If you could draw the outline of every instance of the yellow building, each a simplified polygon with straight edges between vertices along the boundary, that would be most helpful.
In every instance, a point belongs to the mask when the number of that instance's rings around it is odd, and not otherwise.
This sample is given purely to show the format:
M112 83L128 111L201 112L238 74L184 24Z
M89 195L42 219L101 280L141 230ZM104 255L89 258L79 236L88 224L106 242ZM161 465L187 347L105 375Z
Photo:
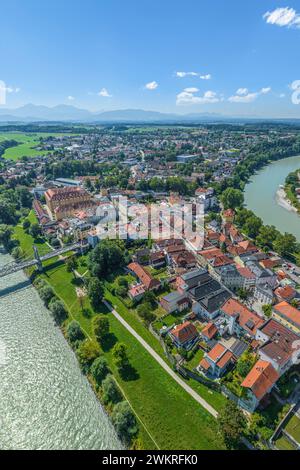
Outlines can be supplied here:
M51 213L53 219L57 220L61 220L67 217L72 217L77 210L90 208L96 204L89 193L85 189L78 187L63 187L65 188L51 189L47 190L45 194L46 203L48 208Z
M300 311L292 306L287 302L283 301L273 307L272 316L273 318L283 325L288 328L296 334L300 335Z

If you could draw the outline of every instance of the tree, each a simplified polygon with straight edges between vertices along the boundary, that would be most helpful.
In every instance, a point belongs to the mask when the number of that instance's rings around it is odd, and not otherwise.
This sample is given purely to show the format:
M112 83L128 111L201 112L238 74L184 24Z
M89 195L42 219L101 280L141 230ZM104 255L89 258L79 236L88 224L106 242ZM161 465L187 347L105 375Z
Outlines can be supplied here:
M49 304L49 308L54 318L55 322L59 324L66 319L67 315L67 312L64 303L60 300L54 297L53 297L50 302Z
M256 356L249 351L247 349L242 355L237 362L236 367L236 369L239 374L242 378L246 377L253 367L256 361Z
M110 374L106 376L106 377L102 382L103 399L106 404L108 403L112 403L114 404L120 401L122 397L121 393L117 385L115 380L111 374Z
M51 299L55 297L55 294L51 286L47 284L46 284L39 289L39 294L41 298L44 302L46 306L48 306L51 300Z
M107 361L103 356L100 356L94 361L91 367L91 373L94 379L99 386L102 382L105 378L109 372L109 369Z
M67 331L67 336L70 342L80 341L84 339L85 337L80 325L77 321L73 320L68 324Z
M289 256L293 254L297 249L297 241L294 235L286 233L282 234L278 235L278 236L274 242L273 247L276 252L281 256Z
M91 278L89 281L88 286L88 294L92 307L96 310L98 309L101 304L103 297L104 293L104 289L103 284L99 279L95 278Z
M138 427L136 418L129 405L125 400L115 405L112 415L112 421L114 425L118 435L121 440L125 442L127 445L131 442L132 438L136 435L138 431Z
M99 316L97 316L92 319L93 330L96 338L99 343L102 343L105 338L109 333L109 322L108 318Z
M14 248L13 249L11 253L14 258L19 261L24 255L24 253L22 249L18 246Z
M96 342L95 342L91 340L87 339L83 341L82 341L77 351L77 353L81 367L86 373L90 368L95 359L100 355L100 351L99 347Z
M38 223L34 223L30 226L29 230L29 234L35 239L37 239L41 234L41 228Z
M137 312L141 319L142 318L146 325L148 325L156 318L154 313L153 312L153 308L150 303L151 302L144 302L138 306L137 311Z
M223 193L221 197L221 200L223 204L225 209L234 209L242 206L244 199L243 192L238 189L231 188L227 188Z
M19 201L20 207L31 208L33 196L32 195L26 187L19 187L17 190L17 194Z
M10 244L11 238L13 231L12 227L9 226L4 224L1 224L0 227L0 245L4 245L2 246L6 249L8 249Z
M127 354L127 349L125 344L121 343L117 343L114 347L112 353L114 360L114 362L119 371L124 371L129 364L129 360Z
M275 240L278 237L279 233L274 226L271 226L267 225L265 226L261 226L259 230L259 233L256 239L257 244L263 247L267 246L268 248L272 248Z
M93 276L100 278L105 277L111 273L116 271L123 266L125 258L124 253L125 250L123 242L114 240L102 240L92 251L89 256L89 267L91 272Z
M31 224L30 220L29 219L25 219L23 223L23 228L26 232L28 230Z
M66 263L66 267L67 271L71 273L72 272L75 278L75 271L78 267L78 263L76 257L74 256L70 256L72 257L67 258Z
M249 217L243 227L243 230L247 236L248 235L251 238L255 238L257 237L262 226L262 220L258 217L254 215L250 217Z
M243 413L233 401L228 400L225 407L220 411L217 419L219 431L222 436L227 449L236 449L246 429L247 423L246 419Z
M264 313L267 318L271 317L272 311L272 305L270 304L266 304L262 306L262 309Z

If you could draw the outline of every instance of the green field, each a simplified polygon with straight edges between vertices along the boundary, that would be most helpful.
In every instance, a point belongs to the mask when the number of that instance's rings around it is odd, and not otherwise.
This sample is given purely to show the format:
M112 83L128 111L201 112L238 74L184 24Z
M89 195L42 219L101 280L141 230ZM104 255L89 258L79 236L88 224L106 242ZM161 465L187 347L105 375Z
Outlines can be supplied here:
M290 436L292 436L300 445L300 419L295 415L294 415L287 424L285 429Z
M289 451L296 450L295 448L290 442L283 434L275 443L276 447L280 450L285 451Z
M51 251L50 247L46 244L44 239L41 238L34 240L32 236L26 233L22 226L23 219L18 225L14 227L14 231L13 238L18 240L20 244L19 246L23 250L25 257L32 257L34 252L33 251L33 245L37 245L36 246L40 255L43 255ZM39 223L35 215L33 209L27 218L29 219L31 223Z
M179 449L222 449L222 444L217 434L215 420L172 379L132 335L118 322L112 314L106 313L109 318L111 332L109 341L103 349L112 370L124 394L141 422L141 432L139 437L144 448ZM95 314L92 310L87 298L81 306L76 294L76 281L72 274L67 272L64 265L59 263L53 267L49 264L43 275L54 288L58 296L64 300L70 312L70 318L76 318L80 323L88 336L93 336L91 320ZM127 346L132 368L132 372L129 377L121 377L115 367L112 356L112 348L116 341L124 342ZM160 345L146 328L134 319L134 324L139 333L158 351L163 354ZM128 318L128 312L123 309L120 313ZM89 314L83 309L89 309Z
M0 132L0 143L5 140L14 140L20 143L18 146L8 148L4 153L3 157L7 159L16 161L22 158L23 156L32 157L49 153L46 151L41 151L34 148L39 145L39 141L40 137L58 136L63 134L49 133L33 133L11 132Z

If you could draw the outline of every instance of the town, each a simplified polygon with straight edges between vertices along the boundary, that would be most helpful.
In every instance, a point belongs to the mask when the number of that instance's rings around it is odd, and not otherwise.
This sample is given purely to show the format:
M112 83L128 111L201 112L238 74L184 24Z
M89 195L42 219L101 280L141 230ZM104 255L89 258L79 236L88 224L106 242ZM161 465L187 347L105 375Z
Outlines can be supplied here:
M97 293L91 294L91 260L99 255L98 248L102 246L108 258L113 245L122 246L127 255L107 268L108 278L102 265L98 278L105 279L104 303L122 316L122 308L134 319L133 327L140 336L140 328L161 348L164 361L172 366L178 376L198 392L200 386L206 389L204 397L215 394L235 404L249 420L256 416L257 424L244 441L249 446L273 448L283 446L293 449L300 448L298 404L300 385L300 272L297 255L299 248L292 236L279 234L274 227L264 226L255 215L243 207L243 187L250 174L270 159L270 155L282 158L299 144L299 130L292 126L270 126L258 131L250 126L202 126L188 128L112 126L88 129L84 134L75 129L45 136L38 127L33 135L35 155L13 160L8 157L10 150L21 144L12 135L2 153L0 179L3 190L0 238L19 264L32 255L33 244L40 254L76 243L80 244L79 249L59 258L77 277L76 296L80 306L89 295L92 304ZM195 233L194 241L178 235L177 215L188 203L195 219L197 206L203 215L203 231ZM19 218L13 213L9 193L12 189L19 193L21 214ZM159 205L159 210L150 236L148 230L150 223L149 208L152 203ZM277 407L285 411L271 423L265 411ZM129 215L123 218L121 201L126 199ZM161 213L167 211L171 214L169 218ZM213 399L207 407L214 406ZM263 154L256 158L258 150Z

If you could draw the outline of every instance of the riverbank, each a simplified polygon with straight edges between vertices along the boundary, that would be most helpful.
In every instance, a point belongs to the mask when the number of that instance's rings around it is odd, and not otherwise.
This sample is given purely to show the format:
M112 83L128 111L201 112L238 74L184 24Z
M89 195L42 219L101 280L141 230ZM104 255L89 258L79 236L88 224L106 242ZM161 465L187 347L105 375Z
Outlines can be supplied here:
M287 194L284 187L280 186L278 190L277 189L276 196L277 204L284 208L284 209L289 211L298 212L289 199L288 200Z
M12 449L24 450L29 449L109 450L122 448L109 419L100 405L87 380L80 370L77 359L41 301L34 287L31 286L23 272L19 272L7 277L0 279L0 318L1 324L0 339L6 348L6 360L4 366L1 362L0 401L0 414L1 418L0 435L0 447L7 450ZM11 262L12 258L6 254L0 254L0 264Z
M256 173L252 177L250 182L246 185L244 190L245 204L246 208L250 210L263 221L264 225L274 226L277 230L283 234L287 232L295 236L298 242L300 242L300 218L297 213L289 204L286 197L280 189L284 187L286 177L292 172L296 170L300 167L300 156L293 156L295 157L286 158L272 162Z
M142 449L192 449L222 449L222 444L218 436L216 422L212 416L207 412L176 383L113 315L104 308L101 312L94 312L87 297L82 300L81 306L76 294L72 274L68 273L64 264L54 267L46 266L43 276L55 291L57 296L63 300L68 309L69 317L67 323L73 320L78 321L84 331L90 338L94 339L92 320L95 315L105 316L109 320L111 341L107 343L101 352L106 359L116 381L124 396L129 403L138 420L140 431L137 444ZM129 376L124 377L119 372L115 364L112 352L113 345L118 341L126 344L132 372ZM145 333L151 334L141 325Z

